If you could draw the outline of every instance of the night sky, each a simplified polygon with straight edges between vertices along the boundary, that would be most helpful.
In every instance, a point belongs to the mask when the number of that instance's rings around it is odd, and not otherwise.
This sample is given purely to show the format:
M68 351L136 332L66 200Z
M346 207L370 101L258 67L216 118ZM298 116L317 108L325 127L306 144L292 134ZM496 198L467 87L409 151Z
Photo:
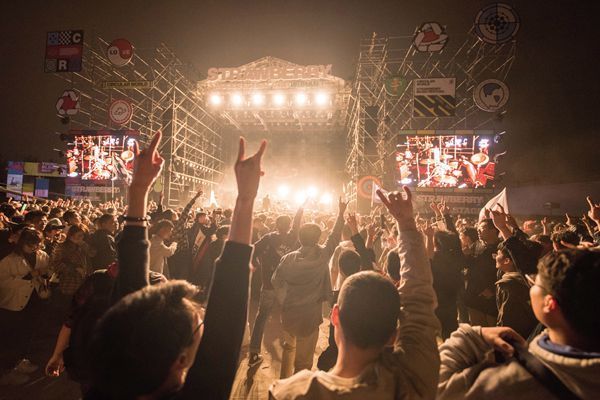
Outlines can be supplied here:
M64 129L55 116L54 104L65 86L64 82L43 71L45 33L52 30L83 29L88 34L96 33L108 40L118 37L126 37L138 48L150 47L162 41L173 47L182 60L192 62L203 75L209 67L239 66L265 56L274 56L300 64L333 64L333 74L348 80L353 76L360 40L374 31L391 34L409 34L423 21L436 21L446 26L450 38L455 31L461 35L469 29L478 10L490 1L311 1L149 1L38 1L5 2L0 20L2 33L0 45L1 130L4 139L0 145L0 158L4 160L57 160L52 149L65 147L53 132ZM513 182L541 183L600 179L599 149L600 103L600 44L597 21L600 11L597 1L521 1L510 2L521 16L522 25L518 35L517 57L507 81L511 90L507 116L501 125L508 131L509 153L503 167L509 171L508 179Z

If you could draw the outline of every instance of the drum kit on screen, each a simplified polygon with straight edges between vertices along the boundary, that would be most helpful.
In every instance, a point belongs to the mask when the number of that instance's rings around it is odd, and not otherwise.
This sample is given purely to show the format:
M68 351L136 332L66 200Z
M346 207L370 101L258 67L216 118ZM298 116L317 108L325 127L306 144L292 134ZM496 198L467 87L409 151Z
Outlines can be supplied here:
M128 175L128 163L132 162L134 158L132 138L128 142L126 150L120 152L118 143L115 143L113 138L104 139L96 137L76 137L74 141L74 149L67 151L67 159L69 167L69 176L78 176L78 165L81 165L81 169L82 173L81 178L84 180L100 180L119 179Z
M408 181L416 178L419 187L438 187L447 188L484 187L487 181L493 177L488 173L493 171L493 165L488 154L489 144L488 139L481 139L478 144L479 152L475 154L473 148L466 139L452 137L448 140L441 140L431 137L415 137L406 142L406 151L401 151L402 145L397 145L396 157L397 167L400 173L401 182ZM411 148L416 150L411 152Z

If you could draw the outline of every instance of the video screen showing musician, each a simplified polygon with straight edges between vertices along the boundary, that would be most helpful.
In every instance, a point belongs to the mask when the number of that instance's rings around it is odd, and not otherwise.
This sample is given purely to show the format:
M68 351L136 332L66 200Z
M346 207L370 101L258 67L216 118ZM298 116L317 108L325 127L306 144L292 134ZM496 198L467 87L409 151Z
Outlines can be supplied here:
M136 138L128 136L75 136L66 153L69 177L81 177L82 180L109 180L130 182L133 170L134 150Z
M396 179L399 184L422 187L443 188L494 188L495 163L492 155L493 136L470 135L460 136L453 135L451 136L404 136L396 147L395 155Z

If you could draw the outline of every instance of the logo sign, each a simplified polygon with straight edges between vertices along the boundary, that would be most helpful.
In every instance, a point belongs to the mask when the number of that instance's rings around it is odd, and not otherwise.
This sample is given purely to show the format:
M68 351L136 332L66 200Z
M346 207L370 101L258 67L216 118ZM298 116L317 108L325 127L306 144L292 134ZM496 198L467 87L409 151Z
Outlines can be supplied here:
M407 84L407 80L405 78L398 76L392 76L385 80L385 88L388 95L393 96L398 96L402 94L406 88Z
M127 124L131 119L133 112L132 104L124 100L116 100L111 103L109 110L109 116L111 121L116 124L121 125Z
M110 62L114 65L120 67L125 65L129 63L132 59L134 51L133 52L133 47L129 41L121 38L113 40L108 47L107 52L107 57Z
M473 95L475 104L482 110L488 112L494 112L505 106L509 98L509 90L507 85L503 82L496 79L488 79L478 84L474 90Z
M362 197L370 200L372 199L372 195L374 191L375 186L381 187L381 183L377 177L371 176L364 176L359 179L357 185L357 191L358 195Z
M485 42L492 44L501 44L509 41L515 37L520 27L520 18L514 9L509 5L502 3L496 3L487 6L480 10L475 19L475 30L478 36Z
M430 79L417 79L413 81L414 94L413 117L450 117L455 115L456 100L455 93L455 78L434 78Z
M445 32L445 29L438 22L428 22L421 25L416 34L413 43L416 49L421 52L439 52L445 47L448 41L448 36Z
M45 65L44 70L49 73L70 72L80 72L82 69L83 43L84 34L83 30L76 30L72 31L62 31L48 32L47 35L45 59Z
M207 80L212 81L261 80L290 80L299 79L324 78L331 74L332 64L326 65L291 66L287 67L268 66L268 67L253 68L246 66L238 68L210 68L207 73Z
M59 97L56 103L56 107L57 113L61 116L71 116L76 114L79 110L80 106L79 97L77 93L73 90L65 90L60 98Z
M153 81L103 81L101 87L104 89L148 89L153 87Z

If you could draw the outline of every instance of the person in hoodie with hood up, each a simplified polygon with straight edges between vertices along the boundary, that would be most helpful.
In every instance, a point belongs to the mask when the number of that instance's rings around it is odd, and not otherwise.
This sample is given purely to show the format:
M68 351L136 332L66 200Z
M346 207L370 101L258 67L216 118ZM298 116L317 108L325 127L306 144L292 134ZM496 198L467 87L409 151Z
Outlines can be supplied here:
M322 302L331 300L332 292L328 263L340 241L344 221L343 216L348 204L340 198L338 216L332 231L322 247L318 243L321 233L320 227L312 222L302 225L299 232L300 249L289 253L283 257L272 277L271 281L278 299L282 307L281 317L283 328L283 351L280 378L286 378L299 371L312 368L314 353L322 320Z

